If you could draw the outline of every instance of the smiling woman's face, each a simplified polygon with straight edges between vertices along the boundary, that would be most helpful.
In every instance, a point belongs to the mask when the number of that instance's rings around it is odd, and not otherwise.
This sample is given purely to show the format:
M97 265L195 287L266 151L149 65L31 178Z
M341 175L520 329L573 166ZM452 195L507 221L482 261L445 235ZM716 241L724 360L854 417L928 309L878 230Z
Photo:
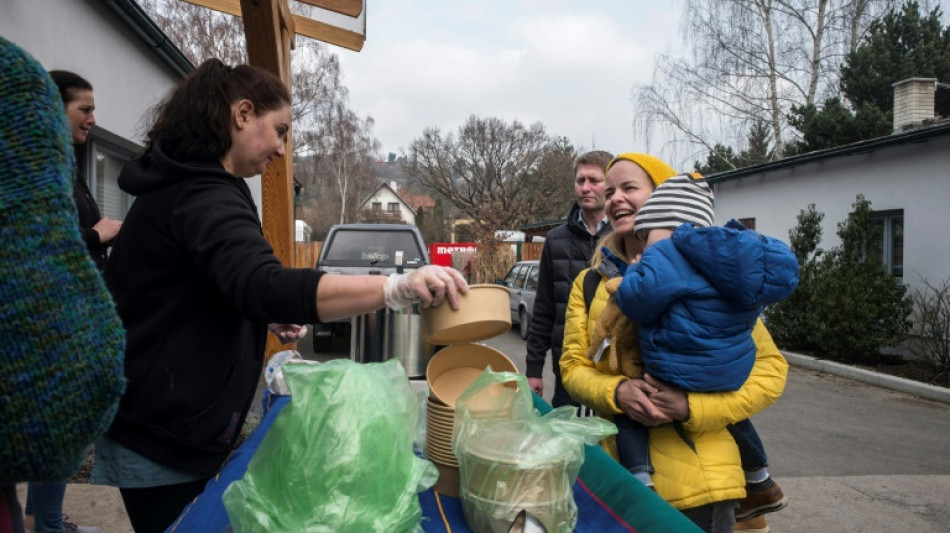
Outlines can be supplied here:
M87 139L90 128L96 123L94 114L95 108L95 104L92 91L86 90L75 90L72 95L72 99L66 104L66 113L70 126L74 144L83 144Z
M606 177L606 212L614 231L625 239L634 237L634 224L637 213L653 191L654 184L645 171L638 165L629 161L618 161L609 170Z

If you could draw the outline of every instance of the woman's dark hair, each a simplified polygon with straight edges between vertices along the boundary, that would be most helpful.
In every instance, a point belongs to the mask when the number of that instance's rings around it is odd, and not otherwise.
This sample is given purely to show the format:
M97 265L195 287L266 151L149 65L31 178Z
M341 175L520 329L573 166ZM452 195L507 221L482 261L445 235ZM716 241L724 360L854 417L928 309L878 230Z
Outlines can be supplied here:
M48 73L57 86L63 103L67 104L75 98L76 92L83 91L93 91L92 85L84 78L75 73L63 70L53 70Z
M216 59L209 59L203 63L192 73L163 101L153 109L153 123L146 136L145 153L150 153L156 141L161 141L163 152L174 160L201 159L219 159L226 154L231 145L230 118L232 104L242 99L252 101L257 116L280 108L291 103L290 93L281 80L272 74L260 68L247 65L231 67Z

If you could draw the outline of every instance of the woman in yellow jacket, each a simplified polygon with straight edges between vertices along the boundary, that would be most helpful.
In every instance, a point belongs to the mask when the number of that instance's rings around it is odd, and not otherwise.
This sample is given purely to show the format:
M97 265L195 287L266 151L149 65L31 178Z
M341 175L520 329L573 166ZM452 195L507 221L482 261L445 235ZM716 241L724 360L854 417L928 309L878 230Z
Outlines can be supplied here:
M657 493L708 532L733 531L735 503L746 496L746 484L737 447L726 426L747 418L775 402L784 389L788 366L761 321L757 323L752 334L757 346L756 362L749 378L739 391L689 394L650 378L630 380L606 356L597 360L590 353L591 336L608 299L606 280L620 274L613 262L618 259L628 264L642 252L642 243L635 238L633 228L636 213L656 186L677 173L664 162L647 154L626 153L615 158L607 167L607 214L615 231L602 242L609 253L596 252L591 264L602 276L588 311L583 288L586 270L576 278L568 303L563 354L559 365L565 386L574 399L594 409L599 415L609 419L624 413L650 427L650 456L655 469L653 480ZM602 443L605 449L616 457L615 441L611 438ZM625 349L639 350L634 339L622 339Z

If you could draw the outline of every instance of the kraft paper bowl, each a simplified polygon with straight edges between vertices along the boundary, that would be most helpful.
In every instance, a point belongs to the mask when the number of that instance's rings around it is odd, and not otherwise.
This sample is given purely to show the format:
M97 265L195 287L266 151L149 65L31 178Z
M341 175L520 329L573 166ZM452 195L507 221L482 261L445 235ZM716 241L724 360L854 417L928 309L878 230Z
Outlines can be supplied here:
M453 311L446 301L438 306L422 309L424 331L430 343L434 345L447 345L477 341L495 337L511 329L510 303L509 292L504 286L492 284L477 284L469 287L469 293L460 296L459 309Z
M456 398L489 367L495 372L517 372L517 367L505 354L493 348L477 344L461 344L446 347L435 354L427 366L426 376L432 398L454 410ZM516 388L516 384L512 382L503 385L498 383L492 386Z

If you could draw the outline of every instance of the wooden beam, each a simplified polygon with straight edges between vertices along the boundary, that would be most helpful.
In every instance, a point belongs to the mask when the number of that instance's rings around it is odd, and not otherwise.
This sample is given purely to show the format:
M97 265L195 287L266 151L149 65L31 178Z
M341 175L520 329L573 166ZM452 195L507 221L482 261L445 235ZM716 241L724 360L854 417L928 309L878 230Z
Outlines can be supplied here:
M365 36L359 33L344 29L297 15L293 13L290 18L293 22L293 29L295 33L355 51L360 51L365 41ZM236 16L242 16L242 0L184 0L184 1L213 9Z
M358 52L361 50L365 41L365 36L359 33L347 30L308 18L301 17L294 15L296 33Z
M300 2L329 10L353 17L358 17L362 12L363 8L363 4L362 0L299 0Z
M290 46L293 36L284 22L288 20L281 16L282 11L286 14L286 0L240 0L240 10L243 16L249 64L268 70L278 76L287 86L291 88ZM285 267L295 266L293 194L292 132L288 132L285 148L285 156L272 161L261 178L262 213L264 235L271 245L275 255ZM281 345L273 335L268 335L267 357L278 351L293 348Z

